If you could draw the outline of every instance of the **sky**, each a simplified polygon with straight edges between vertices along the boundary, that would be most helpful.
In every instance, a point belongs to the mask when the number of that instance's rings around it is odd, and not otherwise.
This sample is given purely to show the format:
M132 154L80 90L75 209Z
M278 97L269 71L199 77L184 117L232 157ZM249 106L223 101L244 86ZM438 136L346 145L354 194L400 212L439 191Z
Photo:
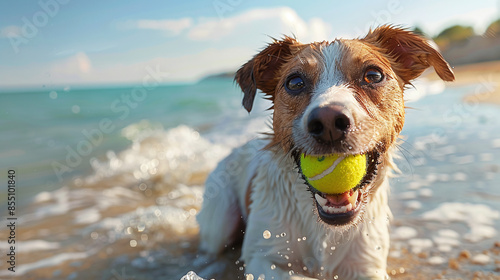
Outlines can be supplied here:
M88 0L18 0L0 2L0 89L27 88L35 89L130 84L140 83L149 75L164 83L195 82L206 75L235 70L275 38L285 35L293 35L303 42L330 40L341 37L350 38L363 37L371 27L389 23L411 28L417 25L431 36L435 36L443 29L455 24L472 25L477 33L482 33L490 22L500 18L500 0L452 1L423 0L419 1L390 0L378 1L315 1L207 0L173 1L166 0L134 1L110 0L106 1Z

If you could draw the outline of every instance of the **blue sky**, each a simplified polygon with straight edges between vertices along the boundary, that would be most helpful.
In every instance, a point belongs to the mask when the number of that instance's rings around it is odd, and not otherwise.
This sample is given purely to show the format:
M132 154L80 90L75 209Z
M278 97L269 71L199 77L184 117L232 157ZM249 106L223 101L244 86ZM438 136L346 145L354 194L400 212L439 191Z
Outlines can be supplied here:
M267 1L233 0L154 1L38 0L0 1L0 89L13 87L28 88L130 84L141 82L151 69L161 73L162 82L192 82L208 74L235 69L247 60L274 37L295 34L300 41L330 40L339 37L361 37L373 26L390 23L411 27L417 25L431 35L453 24L465 24L473 26L480 34L492 20L500 18L500 0L458 1L406 1L402 0L370 1Z

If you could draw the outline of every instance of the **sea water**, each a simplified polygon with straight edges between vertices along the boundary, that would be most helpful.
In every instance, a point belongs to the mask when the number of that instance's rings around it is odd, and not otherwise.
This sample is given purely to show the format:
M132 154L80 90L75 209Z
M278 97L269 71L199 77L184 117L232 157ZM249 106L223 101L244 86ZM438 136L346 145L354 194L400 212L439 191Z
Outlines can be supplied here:
M232 267L236 274L232 276L222 275L216 279L234 279L241 276L245 265L238 261L238 247L230 248L227 257L209 266L198 266L196 214L200 209L206 176L231 149L270 131L270 103L258 97L252 112L248 114L241 106L242 93L231 80L222 78L201 81L195 84L166 86L151 88L130 87L116 88L46 89L34 91L4 92L0 94L0 155L1 179L6 181L8 169L16 170L19 225L17 229L18 271L10 274L4 261L0 266L0 278L47 279L179 279L190 270L202 273L225 271ZM403 136L398 147L397 163L402 172L391 180L392 190L390 203L393 211L391 258L405 258L405 253L426 254L419 269L432 274L448 268L448 260L467 248L479 261L464 267L495 273L495 256L481 256L481 252L499 240L500 215L500 109L494 105L462 102L463 95L488 90L487 84L445 88L441 82L420 82L405 95L409 99ZM0 200L6 202L6 193L2 192ZM7 248L7 243L2 241L0 248ZM6 237L6 229L1 229L0 233Z

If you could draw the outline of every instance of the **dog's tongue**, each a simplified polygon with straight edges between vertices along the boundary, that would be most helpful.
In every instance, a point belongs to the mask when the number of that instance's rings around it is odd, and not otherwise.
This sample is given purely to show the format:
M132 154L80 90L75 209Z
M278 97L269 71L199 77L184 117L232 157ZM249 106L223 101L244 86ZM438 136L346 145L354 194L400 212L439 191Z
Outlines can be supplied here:
M328 202L333 205L336 206L340 206L347 205L347 204L355 202L357 198L358 191L354 192L352 189L348 191L341 194L326 194L325 196Z

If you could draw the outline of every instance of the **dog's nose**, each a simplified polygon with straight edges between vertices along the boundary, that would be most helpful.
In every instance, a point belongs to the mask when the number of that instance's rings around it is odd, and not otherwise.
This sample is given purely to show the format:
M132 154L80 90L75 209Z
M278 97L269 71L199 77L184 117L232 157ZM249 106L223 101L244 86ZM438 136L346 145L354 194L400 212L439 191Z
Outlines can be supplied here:
M353 121L352 115L350 113L345 107L338 105L329 105L331 106L318 107L312 110L308 118L307 127L308 133L316 139L325 142L333 142L341 139L347 132Z

